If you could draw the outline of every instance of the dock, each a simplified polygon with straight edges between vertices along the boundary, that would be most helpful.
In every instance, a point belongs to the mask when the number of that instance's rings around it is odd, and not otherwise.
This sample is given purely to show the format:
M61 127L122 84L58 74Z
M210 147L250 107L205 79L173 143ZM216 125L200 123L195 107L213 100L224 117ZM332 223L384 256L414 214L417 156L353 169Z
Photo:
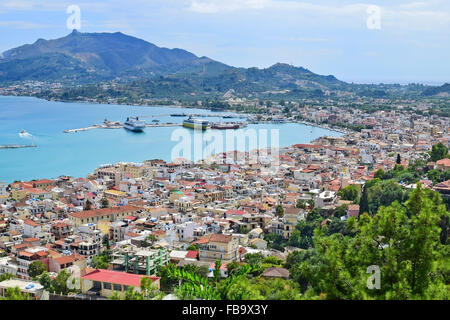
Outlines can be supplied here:
M0 149L13 149L26 148L30 148L37 147L37 146L33 144L34 145L0 145Z
M90 127L75 129L64 130L64 133L74 133L84 131L86 131L98 128L98 126L92 126Z
M95 124L89 127L73 129L64 130L63 132L66 133L73 133L87 131L95 129L119 129L124 128L124 124L116 124L112 125L108 124ZM144 126L149 127L171 127L182 126L182 124L174 123L148 123Z

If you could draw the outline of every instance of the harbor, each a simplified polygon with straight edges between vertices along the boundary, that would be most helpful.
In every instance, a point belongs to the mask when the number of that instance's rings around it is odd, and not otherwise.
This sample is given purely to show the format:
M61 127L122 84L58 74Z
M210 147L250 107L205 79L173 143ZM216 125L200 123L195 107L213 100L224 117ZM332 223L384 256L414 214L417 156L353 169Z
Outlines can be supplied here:
M194 122L197 121L203 123L202 128L203 130L210 129L216 129L220 130L231 129L239 129L247 126L247 122L221 122L209 123L209 121L203 120L192 120L194 116L202 117L213 116L217 117L217 115L203 115L199 114L195 115L177 114L171 114L170 117L187 117L189 118L182 123L167 122L163 123L158 120L153 120L150 124L138 119L143 118L154 118L155 116L151 116L129 117L123 124L119 121L110 121L106 118L102 124L94 124L91 126L81 128L69 129L62 131L65 133L74 133L87 131L95 129L119 129L124 128L132 131L141 132L144 127L154 128L161 127L178 127L183 126L189 128L194 128ZM233 117L228 115L221 118L225 119L229 119ZM191 125L185 124L190 121L193 121ZM140 124L136 127L137 122Z
M183 121L188 118L166 117L151 117L155 115L184 113L191 114L209 113L209 110L172 108L165 106L140 107L77 103L50 102L40 99L25 97L0 97L0 112L6 115L11 110L11 106L23 113L28 115L26 120L15 118L14 113L10 114L0 126L1 145L5 144L26 145L36 144L38 148L0 150L0 168L8 168L8 170L0 170L0 181L12 182L18 179L33 179L63 175L82 177L101 163L113 163L123 161L138 162L158 157L166 161L171 161L173 149L179 142L172 140L172 132L181 127ZM248 129L263 130L279 129L280 143L282 147L300 143L308 143L322 136L340 136L340 133L320 128L313 129L302 124L286 123L281 125L260 123L251 125L247 120ZM121 126L127 118L136 115L146 122L145 134L131 134ZM246 121L235 118L230 119L222 117L232 112L210 113L217 117L199 118L213 122ZM101 124L89 131L74 133L62 133L67 129L94 127L93 124ZM23 129L33 135L34 141L18 135ZM110 122L109 126L104 125L105 116ZM174 126L165 128L161 126ZM171 122L177 124L165 124Z

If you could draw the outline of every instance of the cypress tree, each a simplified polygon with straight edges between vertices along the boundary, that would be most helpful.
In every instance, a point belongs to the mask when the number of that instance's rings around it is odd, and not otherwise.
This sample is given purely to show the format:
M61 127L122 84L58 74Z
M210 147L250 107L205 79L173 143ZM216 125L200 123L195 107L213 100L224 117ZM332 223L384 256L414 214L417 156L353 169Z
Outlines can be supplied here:
M359 214L361 215L366 212L369 212L368 192L368 189L365 185L363 191L360 201L360 207Z

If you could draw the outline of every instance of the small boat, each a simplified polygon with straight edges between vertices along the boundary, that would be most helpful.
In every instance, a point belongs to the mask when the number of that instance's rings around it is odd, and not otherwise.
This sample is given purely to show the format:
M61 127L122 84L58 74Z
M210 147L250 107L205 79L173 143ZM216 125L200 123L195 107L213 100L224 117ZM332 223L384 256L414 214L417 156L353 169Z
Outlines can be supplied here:
M28 137L33 136L25 130L22 130L19 134L19 136L24 137Z
M187 115L183 113L181 114L172 114L169 116L174 117L186 117Z
M155 119L156 120L152 120L152 122L161 122L159 120Z

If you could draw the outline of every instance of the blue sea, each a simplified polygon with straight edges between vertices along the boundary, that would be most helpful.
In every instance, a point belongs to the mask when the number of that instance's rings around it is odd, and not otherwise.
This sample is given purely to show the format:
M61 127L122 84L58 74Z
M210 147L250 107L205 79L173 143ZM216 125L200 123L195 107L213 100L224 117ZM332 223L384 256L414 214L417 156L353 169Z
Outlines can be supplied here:
M161 123L171 122L180 123L186 118L180 117L171 117L170 114L179 113L213 114L218 116L204 118L212 122L221 121L243 121L243 119L222 119L223 113L214 113L208 110L153 106L130 106L122 105L52 102L35 98L0 96L0 145L11 144L29 145L34 143L37 148L9 149L0 149L0 181L8 183L18 180L26 181L31 179L54 178L63 175L78 177L85 177L100 165L119 162L140 162L151 159L161 159L172 162L172 151L179 141L172 141L173 130L183 130L191 136L192 130L179 127L146 128L144 133L135 133L122 129L98 129L74 133L63 133L64 130L86 127L96 124L103 123L104 119L123 122L130 116L139 116L148 123L158 119ZM340 136L340 133L316 127L301 124L288 123L284 124L250 124L243 130L254 129L258 131L267 129L270 143L270 129L278 129L280 147L288 146L299 143L307 143L321 136ZM31 136L18 135L22 130L26 130ZM241 149L240 145L236 145L232 150Z

